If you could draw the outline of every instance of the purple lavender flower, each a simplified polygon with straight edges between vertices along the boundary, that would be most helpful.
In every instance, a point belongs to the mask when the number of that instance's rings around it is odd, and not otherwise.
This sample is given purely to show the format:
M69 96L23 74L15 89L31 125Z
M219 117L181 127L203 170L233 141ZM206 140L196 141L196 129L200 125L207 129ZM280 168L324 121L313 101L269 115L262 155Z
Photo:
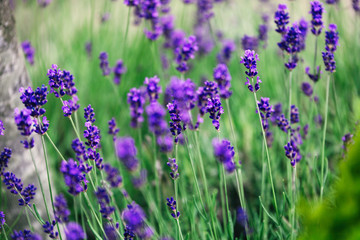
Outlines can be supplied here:
M85 142L86 145L90 147L95 149L99 147L101 138L100 131L97 126L91 124L91 122L86 122L85 124L86 130L84 130L84 134L83 135L87 140L87 142Z
M102 69L103 75L104 76L106 76L110 74L111 70L109 67L108 56L109 55L105 52L101 52L99 56L100 62L100 68Z
M129 240L133 240L135 237L135 235L130 226L126 226L124 230L124 239Z
M320 71L320 66L317 66L316 68L316 72L313 74L310 73L310 67L306 67L305 70L305 72L313 82L317 82L320 78L322 73L322 71Z
M53 0L37 0L39 6L44 8L48 6L52 1Z
M198 51L198 48L195 36L189 36L189 38L184 40L182 46L177 47L174 51L176 63L178 64L178 67L176 68L180 73L184 73L188 71L189 69L187 62L195 57L195 52Z
M246 212L243 208L239 207L238 209L237 207L237 212L236 216L237 222L241 224L244 228L247 228L248 222L248 216Z
M330 24L329 27L329 31L326 31L325 34L325 47L326 51L333 53L336 51L337 47L339 44L338 42L339 38L337 30L337 25L335 24Z
M346 153L348 151L348 147L353 143L353 135L354 134L349 133L345 134L342 138L343 143L342 147Z
M280 4L278 5L278 9L275 13L274 19L275 23L277 26L276 32L277 32L283 35L287 32L286 26L289 22L290 17L288 12L286 12L287 8L288 7L284 4Z
M78 98L75 94L73 97L72 95L72 99L66 100L63 101L62 111L63 111L65 117L69 117L78 110L80 106L77 102L78 102Z
M180 216L180 212L178 211L177 210L176 202L172 196L171 198L167 198L167 205L171 213L171 215L174 219L178 219Z
M205 86L203 87L199 87L196 93L197 105L199 109L199 114L197 122L195 126L195 130L196 129L198 128L200 123L204 121L203 120L202 118L207 111L208 99L213 99L217 95L218 91L217 83L215 82L209 81L205 81Z
M299 122L299 114L298 109L295 105L291 105L291 109L290 114L291 118L290 121L291 119L291 124L294 124Z
M46 116L43 116L42 120L39 119L41 118L35 119L34 120L34 128L35 128L34 130L37 134L42 135L44 135L47 131L49 127L49 121L48 121Z
M54 211L55 220L60 223L65 223L69 222L70 211L68 207L67 202L63 194L60 194L55 197L54 208L55 208Z
M296 163L298 163L301 159L301 155L298 147L294 140L290 140L290 142L289 142L284 146L285 152L286 157L289 158L291 165L294 167Z
M110 205L110 197L105 188L100 187L99 186L95 192L96 197L100 206L100 212L102 215L102 217L110 221L113 219L109 216L115 211L115 207L111 206Z
M25 90L22 86L19 90L21 94L20 98L22 102L27 109L31 110L31 116L36 117L43 115L45 113L45 109L41 107L47 103L47 95L48 93L46 85L42 85L40 89L39 86L34 92L31 87L26 88Z
M155 19L151 21L151 30L145 29L144 30L145 35L149 40L154 41L158 39L161 36L162 32L163 34L162 29L163 31L162 26L159 21L158 19Z
M5 215L3 211L0 211L0 230L1 230L3 225L6 223L5 219Z
M11 234L11 238L14 240L42 240L41 236L37 234L31 233L31 231L29 230L24 229L23 231L18 231L14 230L13 234Z
M138 6L140 2L140 0L124 0L124 4L130 7L134 6Z
M177 162L175 158L169 158L167 164L171 169L172 173L171 171L170 176L173 180L175 180L179 177L178 166Z
M263 48L266 48L267 44L268 36L268 25L266 24L261 24L260 26L259 24L258 33L258 38L259 40L264 42Z
M121 77L125 72L126 74L127 69L124 65L122 60L118 60L113 70L114 74L114 80L113 80L116 85L120 84L121 78Z
M160 79L156 76L155 76L151 78L145 78L144 85L146 85L147 94L149 98L150 102L157 101L159 97L159 94L163 92L162 91L161 86L159 86Z
M202 24L208 21L214 14L212 10L213 6L213 1L211 0L198 0L197 3L197 15L196 13L197 19L197 24Z
M185 32L184 32L181 30L175 30L171 31L171 36L170 34L169 38L165 35L166 40L163 46L165 47L163 48L170 48L174 50L178 48L179 47L181 47L183 43L186 36ZM167 34L166 31L165 33Z
M298 27L299 25L300 37L300 50L304 50L306 46L306 40L308 28L308 23L303 17L299 22L299 23Z
M19 194L22 190L23 188L23 184L21 180L22 179L17 178L15 174L11 172L5 172L3 175L3 182L8 190L10 190L11 193L15 195Z
M117 229L111 224L106 224L104 227L105 236L105 240L117 240L118 238ZM125 239L127 239L126 237Z
M354 9L356 13L360 13L360 1L358 0L352 0L352 4L353 8Z
M119 170L113 167L109 164L105 164L104 167L104 169L107 175L106 180L111 184L109 185L113 188L117 188L121 186L123 181L121 176Z
M117 134L120 130L121 129L117 128L115 118L112 118L108 123L109 129L108 127L109 131L108 129L108 134L113 135L113 139L115 140Z
M173 100L173 102L167 104L167 109L168 109L171 121L169 122L170 128L170 130L172 134L175 138L174 137L174 142L177 143L178 141L178 137L181 133L183 129L185 130L185 126L182 126L181 123L180 111L179 110L175 100Z
M116 154L120 160L125 166L129 171L134 171L138 168L139 162L137 158L136 157L137 151L134 140L130 137L124 137L122 138L117 138L115 141Z
M224 139L220 141L219 139L215 138L214 138L212 142L212 143L214 150L214 154L216 159L223 164L227 172L232 173L235 169L236 168L234 160L235 150L234 152L234 147L231 146L230 141Z
M0 120L0 135L4 135L5 129L4 125L2 120Z
M231 86L230 82L231 80L231 76L227 67L225 64L218 64L216 68L214 69L213 74L214 79L217 83L220 91L220 97L223 98L227 99L228 98L232 95L232 91L228 90Z
M281 41L278 45L280 49L287 52L290 56L288 63L285 63L285 67L289 69L290 71L294 69L297 66L298 58L296 54L301 51L301 42L302 36L297 23L295 22L292 27L288 28L288 29L285 35L284 34Z
M32 118L31 117L31 110L27 109L24 109L20 111L16 107L14 117L17 127L20 132L20 134L24 136L29 137L34 130L34 122ZM32 148L33 146L33 138L31 138L29 142L28 140L21 141L24 145L25 148Z
M336 68L336 61L334 59L334 54L330 52L322 52L322 56L325 66L325 70L331 73L335 72Z
M220 123L219 121L221 116L224 112L219 95L217 95L213 98L209 98L207 102L206 109L206 110L210 115L210 119L212 119L212 123L217 131L218 129L219 131Z
M269 98L265 98L261 97L261 100L257 102L259 110L260 110L260 114L262 121L262 125L265 132L267 132L269 128L268 120L270 117L272 112L274 111L272 106L270 105L269 100L270 100Z
M51 239L57 239L58 235L59 235L57 231L54 231L54 226L56 225L56 221L54 219L51 223L47 221L45 223L42 227L43 227L44 232L48 234Z
M336 4L340 1L338 0L326 0L326 3L331 5Z
M146 110L148 117L148 123L150 131L154 133L156 135L154 136L159 136L166 132L167 130L167 124L164 118L166 114L166 112L163 106L157 102L155 101L156 102L151 102L149 106L147 106Z
M158 138L157 139L156 138L157 144L160 148L160 151L164 153L171 153L173 150L173 138L168 134L165 135L156 137Z
M94 110L91 106L90 104L85 108L84 109L84 117L86 122L89 122L94 123L96 119L95 120L95 115Z
M137 204L134 202L131 204L126 207L128 208L124 210L122 214L122 218L126 224L126 225L130 227L132 231L137 231L140 227L141 229L145 220L145 213L141 207Z
M324 11L323 4L317 0L309 3L311 3L311 11L308 13L311 13L312 17L311 23L312 27L311 32L316 36L320 35L323 27L322 15Z
M306 139L309 132L309 124L306 124L303 128L303 139Z
M82 240L86 238L86 235L84 231L80 225L74 222L71 222L66 225L65 232L66 239L78 240Z
M142 169L140 172L139 176L135 176L131 179L133 184L135 188L139 189L146 183L147 177L147 171L146 169Z
M21 191L22 198L18 199L20 207L21 206L22 206L31 205L29 204L32 199L34 199L34 197L36 193L37 188L32 184L29 184L28 186Z
M85 175L81 170L79 164L78 164L72 159L70 159L66 162L64 159L61 164L60 170L64 176L65 184L69 187L68 192L73 195L75 196L84 191L86 191L88 182Z
M64 96L66 94L70 96L76 96L73 94L77 94L77 90L73 81L74 79L73 75L68 71L64 70L60 70L57 65L53 64L52 68L48 69L48 71L47 75L49 79L50 93L54 93L55 97L59 98L60 97Z
M288 119L285 118L284 114L282 114L278 117L277 117L276 121L279 128L286 133L287 133L290 128L290 125Z
M241 41L242 41L242 46L243 50L247 50L248 49L252 50L257 51L259 43L258 42L258 38L256 37L245 35L244 36Z
M236 46L234 42L231 40L224 40L222 43L222 47L221 51L217 54L217 59L218 63L223 63L225 64L229 62L231 58L232 53L236 50Z
M3 175L4 172L8 166L8 163L10 159L12 154L12 150L9 148L5 147L1 153L0 156L0 176Z
M131 127L135 128L139 126L139 124L143 122L144 120L143 115L144 109L145 99L140 89L132 88L128 94L127 97L127 101L130 106L131 123Z
M27 41L22 42L21 45L26 58L30 65L33 65L34 63L34 59L35 49L32 47L30 42L26 40Z
M259 54L256 54L254 50L245 50L244 57L241 57L241 59L240 63L244 64L245 68L247 68L247 71L245 71L246 75L249 76L245 79L247 79L247 82L245 84L251 92L257 91L261 88L260 87L259 83L262 83L258 75L257 80L254 87L251 82L250 84L250 80L248 77L249 77L253 79L258 73L257 70L257 61L259 60L258 55Z
M301 86L301 89L306 96L311 97L313 93L313 90L311 84L307 82L303 82Z

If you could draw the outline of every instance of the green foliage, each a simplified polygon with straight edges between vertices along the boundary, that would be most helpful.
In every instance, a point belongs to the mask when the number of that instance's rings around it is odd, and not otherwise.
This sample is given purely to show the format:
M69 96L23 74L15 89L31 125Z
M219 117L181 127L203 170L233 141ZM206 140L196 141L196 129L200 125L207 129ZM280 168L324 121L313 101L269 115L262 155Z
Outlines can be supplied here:
M360 134L357 134L354 145L350 149L347 155L340 164L339 179L333 184L331 192L328 194L323 203L312 203L303 199L300 205L300 208L304 231L300 239L309 240L313 239L320 240L342 239L353 240L360 239L360 177L359 173L360 169Z

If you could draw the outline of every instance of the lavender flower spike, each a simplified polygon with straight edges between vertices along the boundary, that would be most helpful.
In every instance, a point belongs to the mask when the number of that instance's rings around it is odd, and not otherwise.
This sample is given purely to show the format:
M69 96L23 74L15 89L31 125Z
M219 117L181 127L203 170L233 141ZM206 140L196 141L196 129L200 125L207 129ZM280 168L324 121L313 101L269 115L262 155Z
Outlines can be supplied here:
M278 9L275 13L274 21L277 26L276 32L277 32L283 35L284 34L286 33L286 26L289 22L290 17L288 12L286 12L287 8L288 7L284 4L280 4L278 5Z
M248 85L248 89L252 92L255 92L259 90L260 88L259 82L260 84L261 82L261 81L259 77L256 75L258 74L257 69L257 61L259 60L258 55L259 54L256 54L254 50L246 50L243 57L241 57L241 59L240 63L244 64L244 65L247 70L245 72L248 77L246 77L247 81L244 85ZM248 78L249 76L252 80L255 76L257 76L257 80L255 86L252 85L252 83L250 83L250 79Z
M316 1L311 2L311 10L310 12L312 16L311 24L312 26L311 32L316 36L320 35L323 27L322 15L324 11L323 4L320 2L316 0Z
M78 240L82 240L86 238L86 235L84 231L80 225L74 222L71 222L67 224L65 230L66 239Z
M150 102L152 102L158 100L160 92L161 94L162 92L161 86L159 86L160 79L156 76L155 76L151 78L145 78L144 85L146 85L147 92Z
M27 41L22 42L21 45L24 52L26 58L30 65L33 65L34 63L34 59L35 49L32 47L30 42L26 40Z
M171 213L171 215L174 219L178 219L180 216L180 212L178 211L177 210L176 202L172 196L171 198L167 198L167 205Z
M227 99L228 98L232 95L232 91L228 90L231 86L230 82L231 80L231 76L227 67L225 64L218 64L214 70L213 73L214 80L217 82L220 92L220 97L223 98Z
M137 158L136 157L137 151L134 140L130 137L124 137L122 138L117 138L115 141L116 154L120 160L125 166L129 171L134 171L138 168L139 162Z
M3 225L4 225L6 221L5 220L5 215L3 211L0 211L0 230L1 230Z
M126 73L127 69L124 65L122 60L118 60L116 64L116 65L113 70L114 74L114 78L113 80L115 84L119 85L121 80L121 76L125 73Z
M103 75L104 76L106 76L110 74L111 70L109 67L108 56L109 55L105 52L101 52L99 56L100 62L100 68L102 69Z
M144 120L143 115L144 109L145 99L140 89L132 88L128 94L127 95L127 101L130 106L131 123L131 127L135 128L139 126Z
M235 150L234 152L234 147L231 146L230 141L223 139L222 141L218 140L220 139L214 138L212 142L212 143L214 150L214 154L216 159L223 164L227 172L232 173L235 169L236 168L234 160Z
M5 129L4 125L1 119L0 122L0 135L4 135Z

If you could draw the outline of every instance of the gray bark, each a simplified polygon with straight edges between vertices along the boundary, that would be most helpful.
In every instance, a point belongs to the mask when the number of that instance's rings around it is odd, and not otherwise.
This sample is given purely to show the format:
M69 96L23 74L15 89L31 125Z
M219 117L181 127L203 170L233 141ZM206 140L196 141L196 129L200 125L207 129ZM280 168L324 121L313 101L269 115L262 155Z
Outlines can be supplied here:
M40 213L46 221L47 219L41 194L39 183L35 174L35 170L31 159L29 150L25 150L20 142L23 138L18 131L14 121L14 108L22 109L24 107L20 100L19 87L26 87L31 85L26 69L24 58L18 42L16 38L15 25L15 20L8 0L0 0L0 118L4 123L5 129L5 136L0 136L0 153L5 146L11 148L13 153L9 163L8 171L14 172L18 178L21 178L25 187L32 182L37 188L37 193L34 202L37 206ZM9 193L2 182L1 189L0 209L5 213L8 225L11 225L21 211L23 207L18 205L17 197ZM35 148L32 149L33 155L39 171L46 195L48 206L51 207L49 199L49 195L45 165L39 136L35 136ZM29 229L29 225L24 214L14 229L18 230ZM33 226L37 231L41 231L41 227L32 216L30 217Z

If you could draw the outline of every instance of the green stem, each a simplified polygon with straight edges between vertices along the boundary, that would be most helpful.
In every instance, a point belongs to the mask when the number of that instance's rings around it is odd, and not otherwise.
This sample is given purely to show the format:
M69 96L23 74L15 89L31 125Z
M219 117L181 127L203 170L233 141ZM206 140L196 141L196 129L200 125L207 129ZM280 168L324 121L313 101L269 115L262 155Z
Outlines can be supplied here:
M159 173L157 163L157 152L156 137L154 133L153 137L153 141L154 159L154 167L155 173L156 191L157 204L159 205L161 200L160 187Z
M29 213L28 213L27 209L25 209L25 213L29 226L31 231L34 232L34 229L31 221L29 217Z
M41 136L41 140L43 148L45 161L46 166L47 178L50 195L50 198L53 211L54 213L55 211L53 197L52 187L51 185L50 178L50 174L48 161L46 145L45 144L44 138L45 137ZM60 239L61 240L62 240L62 237L58 221L57 223L56 223Z
M264 131L262 122L259 108L257 102L257 98L255 90L253 93L256 106L259 118L261 128L264 142L265 142L265 147L267 158L267 163L269 171L269 174L272 191L273 198L275 210L276 210L277 217L279 217L278 207L276 198L275 189L273 181L271 166L270 158L268 148L266 142L267 144L266 138L265 131ZM253 80L252 78L252 82L254 86Z
M329 91L330 79L331 75L329 73L327 80L326 91L326 95L325 112L325 116L323 132L322 146L322 150L321 167L321 184L320 197L321 202L323 198L324 182L324 171L325 153L325 145L326 133L328 114L328 109L329 95Z
M64 156L63 156L57 147L52 140L48 134L49 133L45 133L45 137L46 135L48 139L54 148L61 158L63 160L65 160Z
M126 26L125 35L123 43L123 57L126 58L126 44L127 40L128 32L130 21L130 19L131 7L128 7L127 23Z
M195 144L197 148L198 155L200 166L200 168L202 176L204 183L205 195L207 203L209 209L213 208L212 207L209 194L208 189L207 179L204 167L202 156L200 151L200 147L198 137L198 131L196 131L195 134ZM215 225L214 215L213 211L210 211L210 217L213 230L213 233L216 240L217 238L217 233Z
M182 231L180 225L178 217L177 219L176 219L179 232L180 236L180 239L183 240L184 240L182 233Z
M229 204L228 200L227 185L226 180L225 169L223 165L222 167L222 172L223 180L225 195L226 210L228 219L228 223L232 222L231 221L231 218ZM231 232L230 229L231 228L233 228L233 226L228 225L229 233Z
M6 232L4 227L1 229L4 231L2 231L5 237L5 240L8 240Z

